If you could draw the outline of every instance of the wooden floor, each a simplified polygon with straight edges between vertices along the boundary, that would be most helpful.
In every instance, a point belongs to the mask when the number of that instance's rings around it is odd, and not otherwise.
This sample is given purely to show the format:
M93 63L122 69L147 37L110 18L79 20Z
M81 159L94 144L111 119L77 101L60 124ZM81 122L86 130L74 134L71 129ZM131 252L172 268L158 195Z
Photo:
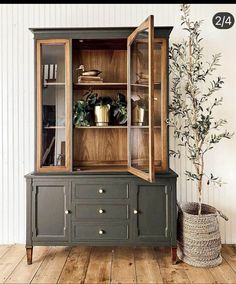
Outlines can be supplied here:
M112 248L106 247L34 247L33 260L33 265L26 265L25 249L23 245L14 245L12 246L0 246L0 283L236 283L236 246L232 245L224 245L222 250L223 262L220 266L213 268L205 269L192 267L184 263L180 262L176 265L171 265L169 249L163 248L134 248L116 247Z

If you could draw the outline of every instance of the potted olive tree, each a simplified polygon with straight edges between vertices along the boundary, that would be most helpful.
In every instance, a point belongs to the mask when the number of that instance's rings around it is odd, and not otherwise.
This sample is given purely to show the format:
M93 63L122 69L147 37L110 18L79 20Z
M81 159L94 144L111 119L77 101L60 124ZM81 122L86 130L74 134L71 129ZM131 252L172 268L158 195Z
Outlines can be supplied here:
M222 77L211 78L214 72L219 64L221 55L220 53L213 55L210 61L205 60L200 27L203 21L194 21L190 20L190 5L184 3L181 7L181 25L188 36L179 43L173 43L169 51L171 89L170 87L171 99L169 107L170 112L169 125L174 128L174 135L179 142L178 145L186 149L187 157L193 165L192 169L186 169L187 179L195 182L198 193L198 201L179 204L178 227L178 248L177 253L179 258L189 264L202 267L218 265L222 260L220 252L221 244L217 214L220 212L213 207L202 203L202 192L207 184L212 183L217 186L222 186L221 178L215 176L211 173L207 173L205 165L206 161L207 153L213 149L214 145L224 139L229 139L234 135L223 128L227 122L225 119L215 117L214 112L216 108L222 104L223 98L218 96L218 92L222 87L224 82ZM180 151L175 151L171 150L170 154L175 157L180 156ZM221 212L221 216L225 217Z

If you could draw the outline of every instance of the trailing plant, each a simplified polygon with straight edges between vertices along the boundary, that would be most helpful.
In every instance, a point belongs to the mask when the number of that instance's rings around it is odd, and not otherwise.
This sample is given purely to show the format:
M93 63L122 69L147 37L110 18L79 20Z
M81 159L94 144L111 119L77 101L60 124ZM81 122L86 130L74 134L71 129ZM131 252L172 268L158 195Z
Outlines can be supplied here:
M212 55L211 61L205 61L200 27L203 21L195 21L190 20L190 5L184 3L181 7L182 16L181 17L181 24L187 33L187 38L180 43L173 43L169 50L170 66L170 70L172 85L170 89L172 96L172 100L169 106L170 114L169 125L174 127L174 135L179 142L178 146L186 148L187 158L192 162L193 170L186 170L187 179L196 182L198 190L199 214L201 214L201 209L203 182L206 177L206 184L212 183L221 187L222 183L221 178L214 176L213 173L207 173L205 168L206 158L206 154L218 143L223 139L229 139L235 134L221 128L228 122L224 119L215 118L214 113L216 107L222 105L223 98L217 96L217 92L223 87L224 80L221 76L213 79L210 78L219 65L221 54L219 53ZM171 150L170 154L176 157L180 157L180 151Z
M125 95L122 95L124 94L118 92L117 95L117 99L113 101L112 106L112 110L113 116L118 123L119 124L125 124L127 121L127 103Z

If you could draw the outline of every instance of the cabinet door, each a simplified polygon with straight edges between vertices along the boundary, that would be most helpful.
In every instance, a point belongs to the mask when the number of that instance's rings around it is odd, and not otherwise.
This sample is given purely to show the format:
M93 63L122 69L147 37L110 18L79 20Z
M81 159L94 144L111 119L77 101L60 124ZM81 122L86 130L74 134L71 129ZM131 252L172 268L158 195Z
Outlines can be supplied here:
M134 211L135 221L134 219L135 226L134 230L136 237L137 241L148 241L152 242L161 241L167 241L170 237L170 229L171 201L170 186L164 185L139 185L136 192L137 196L137 207Z
M128 171L150 182L153 182L155 178L154 159L154 138L153 103L153 96L154 90L153 75L154 71L153 66L153 51L154 35L153 16L149 16L128 38L128 75L128 139Z
M71 167L71 111L71 96L69 59L70 55L69 40L54 39L52 40L37 40L37 165L37 171L43 172L60 171L70 171Z
M70 192L69 183L66 181L51 180L47 181L39 181L41 182L34 181L33 185L32 204L32 225L33 237L32 237L34 241L44 241L48 242L53 241L63 242L68 241L69 233L69 226L70 210L69 212L70 201L69 199L70 195L69 190Z

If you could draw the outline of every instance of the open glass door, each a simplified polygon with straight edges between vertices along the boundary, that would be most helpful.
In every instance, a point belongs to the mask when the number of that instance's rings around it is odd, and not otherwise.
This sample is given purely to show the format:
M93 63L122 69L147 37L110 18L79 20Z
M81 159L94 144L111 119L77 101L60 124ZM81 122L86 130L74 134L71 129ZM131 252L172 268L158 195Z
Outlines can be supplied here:
M154 25L154 17L151 15L137 28L133 32L128 38L128 101L128 171L150 182L153 182L155 178L154 157L154 136L153 131L154 127L153 112L154 101L153 96L154 90L153 75L154 71L153 64Z

